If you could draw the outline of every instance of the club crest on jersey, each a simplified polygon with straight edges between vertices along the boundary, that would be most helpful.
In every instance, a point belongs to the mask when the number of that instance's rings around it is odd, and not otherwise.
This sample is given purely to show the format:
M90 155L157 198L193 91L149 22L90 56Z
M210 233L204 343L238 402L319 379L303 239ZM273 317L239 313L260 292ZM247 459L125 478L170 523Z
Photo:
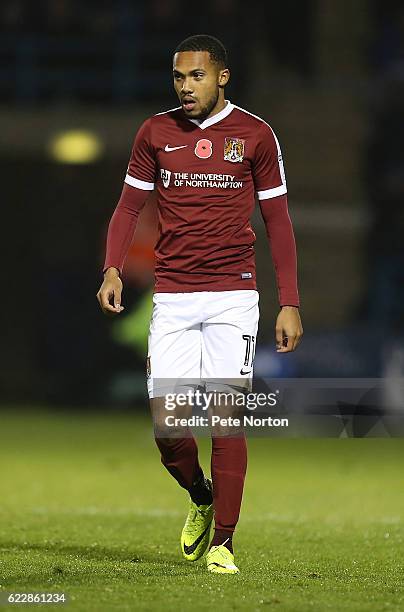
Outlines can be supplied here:
M245 140L237 138L226 137L224 143L224 160L232 162L242 162L244 157L244 148Z
M169 188L168 187L170 183L171 175L171 171L163 169L160 170L160 171L163 184L165 188Z
M196 145L194 150L195 154L198 158L205 159L209 158L212 154L213 150L213 146L211 141L207 139L204 138L197 141Z

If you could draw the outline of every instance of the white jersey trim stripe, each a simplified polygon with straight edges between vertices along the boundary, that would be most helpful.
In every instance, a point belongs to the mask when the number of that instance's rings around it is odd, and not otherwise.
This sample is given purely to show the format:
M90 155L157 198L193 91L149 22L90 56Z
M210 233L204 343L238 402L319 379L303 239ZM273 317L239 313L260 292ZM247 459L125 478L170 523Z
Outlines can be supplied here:
M286 192L286 178L283 161L283 158L279 142L272 128L270 128L274 137L277 148L278 158L278 163L280 175L281 176L282 184L285 188L285 194Z
M133 187L143 190L153 190L155 186L155 184L139 180L133 177L128 174L127 173L124 182L125 182Z
M225 100L226 106L218 113L206 119L201 122L196 119L192 119L186 118L191 122L198 126L199 128L203 130L219 122L230 114L235 107L229 100Z
M278 156L278 162L279 170L282 182L282 186L277 188L267 190L259 192L257 192L259 199L264 199L268 198L273 197L287 193L286 179L283 161L282 154L279 142L275 133L271 126L262 118L240 107L234 106L239 110L259 120L263 123L269 127L272 133L276 144ZM282 188L285 189L281 192L271 195L267 195L263 197L259 197L259 193L269 193L276 192Z
M193 123L203 130L220 121L229 115L235 107L229 100L225 100L226 106L218 113L202 121L195 119L191 119L185 116L185 118L189 121ZM182 109L182 105L162 112L157 113L153 116L157 116L165 114L176 111Z
M273 131L271 127L265 120L258 116L236 105L234 105L234 108L236 108L241 111L259 120L264 123L269 127L270 127L272 131Z
M262 200L276 197L287 193L287 188L285 184L275 188L267 189L269 190L258 191L257 194L259 200Z

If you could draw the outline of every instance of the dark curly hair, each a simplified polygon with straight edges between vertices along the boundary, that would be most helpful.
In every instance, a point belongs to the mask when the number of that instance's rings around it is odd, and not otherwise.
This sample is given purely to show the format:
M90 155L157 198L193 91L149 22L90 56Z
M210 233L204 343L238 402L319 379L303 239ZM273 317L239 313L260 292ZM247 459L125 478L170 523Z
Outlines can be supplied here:
M228 65L227 51L222 42L213 36L202 34L194 35L187 38L180 43L175 50L174 53L188 51L209 51L211 61L219 65L225 69Z

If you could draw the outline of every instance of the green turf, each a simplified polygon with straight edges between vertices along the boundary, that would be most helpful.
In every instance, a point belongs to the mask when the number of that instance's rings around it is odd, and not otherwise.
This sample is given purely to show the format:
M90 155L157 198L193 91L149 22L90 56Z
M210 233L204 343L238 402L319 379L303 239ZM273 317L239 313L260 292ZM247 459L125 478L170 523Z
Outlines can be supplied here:
M237 576L211 576L206 573L204 560L189 565L180 555L179 538L187 507L186 495L161 467L148 419L123 415L93 415L30 413L0 413L1 508L0 513L0 590L22 592L65 592L71 600L68 606L37 606L45 609L174 611L225 610L328 611L404 611L403 479L404 445L402 440L363 439L323 440L249 439L249 463L242 513L235 539L236 561L242 572ZM206 470L209 466L210 440L202 439L200 457ZM10 605L0 609L25 609Z

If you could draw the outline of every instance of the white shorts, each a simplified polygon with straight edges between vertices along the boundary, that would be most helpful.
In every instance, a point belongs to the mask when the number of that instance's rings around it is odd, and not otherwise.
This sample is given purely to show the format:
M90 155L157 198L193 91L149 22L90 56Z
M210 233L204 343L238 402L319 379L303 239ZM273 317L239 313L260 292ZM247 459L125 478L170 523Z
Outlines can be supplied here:
M159 397L173 391L172 384L176 380L175 389L188 386L190 380L206 383L221 380L238 381L242 387L251 386L259 316L259 293L255 290L235 290L221 292L155 293L153 297L153 308L150 326L147 364L148 386L149 398Z

